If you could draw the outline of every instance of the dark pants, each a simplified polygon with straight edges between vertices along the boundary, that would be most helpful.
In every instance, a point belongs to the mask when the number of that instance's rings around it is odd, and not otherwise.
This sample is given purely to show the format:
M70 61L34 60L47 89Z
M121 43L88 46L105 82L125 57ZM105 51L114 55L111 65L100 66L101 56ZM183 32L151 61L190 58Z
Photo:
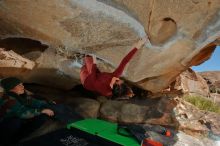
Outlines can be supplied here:
M37 116L33 118L25 120L24 119L16 118L10 118L6 119L1 122L0 123L0 145L4 145L5 146L16 143L23 138L27 136L33 132L37 129L41 127L48 119L49 117L45 115L42 114L42 115Z
M66 124L80 120L84 119L78 114L72 110L69 106L61 104L51 104L53 105L49 105L45 108L48 108L54 111L55 115L54 118L57 120L64 122Z
M47 115L43 114L42 115L34 117L34 118L23 120L25 119L13 118L7 119L1 122L0 123L0 146L4 145L4 146L12 144L17 142L23 138L27 136L34 131L42 126L49 118ZM76 113L69 107L65 105L59 104L51 104L53 105L49 105L46 107L44 108L49 108L54 111L55 115L53 118L56 120L62 121L63 122L67 124L73 122L83 119L81 116Z

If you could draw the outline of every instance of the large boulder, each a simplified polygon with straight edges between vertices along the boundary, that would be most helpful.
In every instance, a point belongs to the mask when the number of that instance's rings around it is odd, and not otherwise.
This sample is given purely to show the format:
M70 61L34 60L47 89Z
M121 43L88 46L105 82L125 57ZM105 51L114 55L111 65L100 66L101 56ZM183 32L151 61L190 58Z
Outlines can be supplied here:
M171 88L178 90L180 90L185 94L192 94L201 96L208 97L210 96L209 87L206 81L200 74L195 72L191 69L189 67L189 69L180 74L176 79L177 80L173 83L175 84L171 84Z
M36 65L34 61L27 59L18 54L11 50L12 51L7 51L2 48L0 48L0 67L1 71L0 73L0 77L5 77L14 75L18 76L23 77L27 74L31 72L31 71L35 66Z
M126 69L123 76L130 81L142 88L155 92L160 91L168 86L179 74L190 66L199 64L210 58L218 41L214 41L220 37L220 0L209 1L205 0L189 0L185 1L179 0L137 0L97 0L52 0L46 1L42 0L34 1L20 0L18 1L0 1L0 45L7 49L17 50L20 55L25 55L35 61L37 65L28 75L23 75L26 82L31 82L44 84L62 88L71 88L75 83L79 82L79 70L80 64L76 61L77 55L88 53L96 54L99 59L99 65L103 71L111 71L117 67L121 60L129 50L134 42L141 36L147 34L150 40L143 49L139 50ZM19 44L28 38L30 42L37 41L43 46L47 45L47 48L41 49L43 47L31 47L24 52L24 46L11 44Z
M215 102L219 104L220 104L220 72L218 71L209 71L205 72L201 72L199 73L206 81L209 87L210 93L210 98Z
M186 134L182 132L180 132L177 134L178 140L174 145L175 146L208 146L206 145L211 146L218 146L219 144L219 142L217 141L212 140L204 137L196 138L192 136Z
M213 135L220 135L220 130L219 132L220 125L218 121L220 120L220 117L218 113L216 113L200 110L191 104L182 100L183 99L176 99L178 104L177 105L174 109L174 114L179 124L179 130L180 130L192 135L197 135L199 134L212 136Z
M206 71L208 72L203 72L199 73L206 81L209 86L211 94L212 93L216 93L220 94L220 71Z
M207 71L205 72L199 72L200 75L204 78L205 78L206 81L207 79L208 84L215 84L216 82L217 87L220 80L220 71ZM220 89L220 84L219 87Z
M114 101L108 100L103 103L100 108L100 116L101 118L116 122L123 123L141 123L156 124L175 127L179 125L178 124L175 119L175 118L172 114L173 109L176 105L174 101L163 97L165 98L155 99L138 99L131 101Z

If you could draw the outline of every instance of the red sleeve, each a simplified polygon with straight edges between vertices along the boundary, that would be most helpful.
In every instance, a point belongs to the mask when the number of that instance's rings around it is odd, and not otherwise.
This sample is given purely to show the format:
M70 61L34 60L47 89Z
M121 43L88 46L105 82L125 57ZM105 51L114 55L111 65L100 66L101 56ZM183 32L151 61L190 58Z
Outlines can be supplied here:
M131 59L137 51L138 49L137 48L133 48L123 59L120 63L119 65L113 73L114 76L116 77L120 77L123 72L124 69L126 65Z
M91 75L90 73L91 78L95 79L97 74L97 68L96 64L93 64L92 66Z
M101 73L101 72L97 66L96 69L96 73Z

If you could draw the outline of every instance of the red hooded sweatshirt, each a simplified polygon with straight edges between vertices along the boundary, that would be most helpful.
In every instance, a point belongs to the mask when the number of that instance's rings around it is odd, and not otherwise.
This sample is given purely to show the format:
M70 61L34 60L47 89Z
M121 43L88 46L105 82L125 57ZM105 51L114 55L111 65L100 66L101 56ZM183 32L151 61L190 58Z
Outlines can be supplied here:
M106 96L112 96L112 89L110 86L111 81L113 77L119 77L121 76L126 65L131 59L137 51L137 48L133 48L123 59L120 64L116 69L114 72L110 73L104 72L99 72L101 71L97 68L96 64L93 64L91 74L85 79L84 84L83 86L87 89L91 91L96 92L101 95Z

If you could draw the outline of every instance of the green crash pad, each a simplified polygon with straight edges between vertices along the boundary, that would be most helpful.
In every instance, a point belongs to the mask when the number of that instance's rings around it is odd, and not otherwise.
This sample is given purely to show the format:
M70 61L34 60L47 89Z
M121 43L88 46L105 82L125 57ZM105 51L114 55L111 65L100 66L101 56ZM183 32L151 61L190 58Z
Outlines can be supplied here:
M135 138L135 137L124 136L117 133L117 125L116 123L108 122L103 120L95 119L87 119L79 121L67 125L67 127L68 129L75 128L88 133L102 138L110 141L114 142L123 146L140 146L140 145ZM126 133L126 131L124 131L122 132Z

